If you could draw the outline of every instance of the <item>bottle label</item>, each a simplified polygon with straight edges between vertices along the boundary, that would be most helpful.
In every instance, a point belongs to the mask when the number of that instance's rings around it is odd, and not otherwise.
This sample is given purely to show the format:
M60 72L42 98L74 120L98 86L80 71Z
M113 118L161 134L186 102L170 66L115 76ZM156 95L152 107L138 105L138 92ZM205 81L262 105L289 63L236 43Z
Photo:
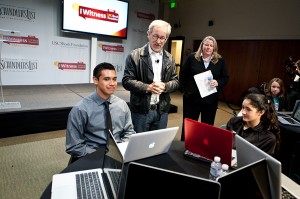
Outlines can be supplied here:
M218 175L218 170L215 168L211 168L210 170L210 174L215 177L219 176Z

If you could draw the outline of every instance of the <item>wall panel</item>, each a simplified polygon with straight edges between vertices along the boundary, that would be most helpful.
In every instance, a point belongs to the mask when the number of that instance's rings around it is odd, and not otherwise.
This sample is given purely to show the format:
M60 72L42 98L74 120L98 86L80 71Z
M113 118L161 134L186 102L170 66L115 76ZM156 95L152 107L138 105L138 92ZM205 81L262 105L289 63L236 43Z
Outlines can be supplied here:
M218 40L219 53L224 57L228 70L230 78L228 84L223 88L225 98L221 94L219 99L223 100L226 99L230 103L240 106L242 101L242 95L249 87L259 87L264 82L269 82L273 77L278 77L284 80L286 89L290 82L290 80L285 71L285 67L283 61L292 55L293 61L300 59L300 40ZM201 40L194 40L194 47L200 44Z

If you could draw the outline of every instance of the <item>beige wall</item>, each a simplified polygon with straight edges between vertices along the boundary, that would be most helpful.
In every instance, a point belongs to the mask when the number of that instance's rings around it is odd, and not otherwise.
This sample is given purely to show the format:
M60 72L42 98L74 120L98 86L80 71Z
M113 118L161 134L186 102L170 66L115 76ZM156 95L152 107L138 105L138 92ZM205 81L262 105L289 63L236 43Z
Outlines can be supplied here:
M208 1L202 0L176 0L178 6L174 9L170 9L168 1L163 1L160 4L160 17L169 22L173 26L171 36L185 36L185 45L184 49L188 48L192 48L193 40L202 40L206 35L211 35L218 39L233 39L240 40L263 39L300 39L300 0L237 0L212 0ZM213 20L214 24L213 26L208 26L208 20ZM174 24L181 25L177 28L174 28Z

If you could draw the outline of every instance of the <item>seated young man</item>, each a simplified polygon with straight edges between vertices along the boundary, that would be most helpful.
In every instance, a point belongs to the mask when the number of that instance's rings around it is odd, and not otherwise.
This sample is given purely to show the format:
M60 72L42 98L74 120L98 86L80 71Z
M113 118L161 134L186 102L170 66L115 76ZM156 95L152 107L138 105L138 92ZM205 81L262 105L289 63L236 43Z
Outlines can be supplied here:
M106 145L107 138L110 127L107 124L106 119L106 107L105 103L108 102L111 117L112 131L117 142L121 142L126 141L131 134L135 133L132 122L130 109L125 101L112 94L115 92L117 85L117 74L114 66L109 63L100 63L93 69L93 80L96 90L78 102L72 109L69 114L68 119L66 133L66 152L72 156L74 160L93 152L102 145Z

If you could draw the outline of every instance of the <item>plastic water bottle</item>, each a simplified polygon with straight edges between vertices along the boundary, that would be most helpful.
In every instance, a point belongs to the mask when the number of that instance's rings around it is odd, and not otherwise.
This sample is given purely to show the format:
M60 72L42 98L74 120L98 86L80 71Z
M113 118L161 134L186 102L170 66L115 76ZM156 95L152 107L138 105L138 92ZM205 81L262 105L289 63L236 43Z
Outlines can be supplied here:
M210 83L213 79L213 76L210 74L207 78L207 88L208 90L212 90L213 89L210 85Z
M221 170L221 166L222 166L220 161L221 159L220 157L216 156L215 155L214 160L211 164L210 170L209 179L214 180L216 180L217 179L219 175Z
M229 170L228 172L229 168L230 167L226 164L222 164L221 170L219 176L220 177L224 176L224 175L228 174Z
M213 76L211 75L210 74L207 78L208 81L211 82L209 81L213 80Z

